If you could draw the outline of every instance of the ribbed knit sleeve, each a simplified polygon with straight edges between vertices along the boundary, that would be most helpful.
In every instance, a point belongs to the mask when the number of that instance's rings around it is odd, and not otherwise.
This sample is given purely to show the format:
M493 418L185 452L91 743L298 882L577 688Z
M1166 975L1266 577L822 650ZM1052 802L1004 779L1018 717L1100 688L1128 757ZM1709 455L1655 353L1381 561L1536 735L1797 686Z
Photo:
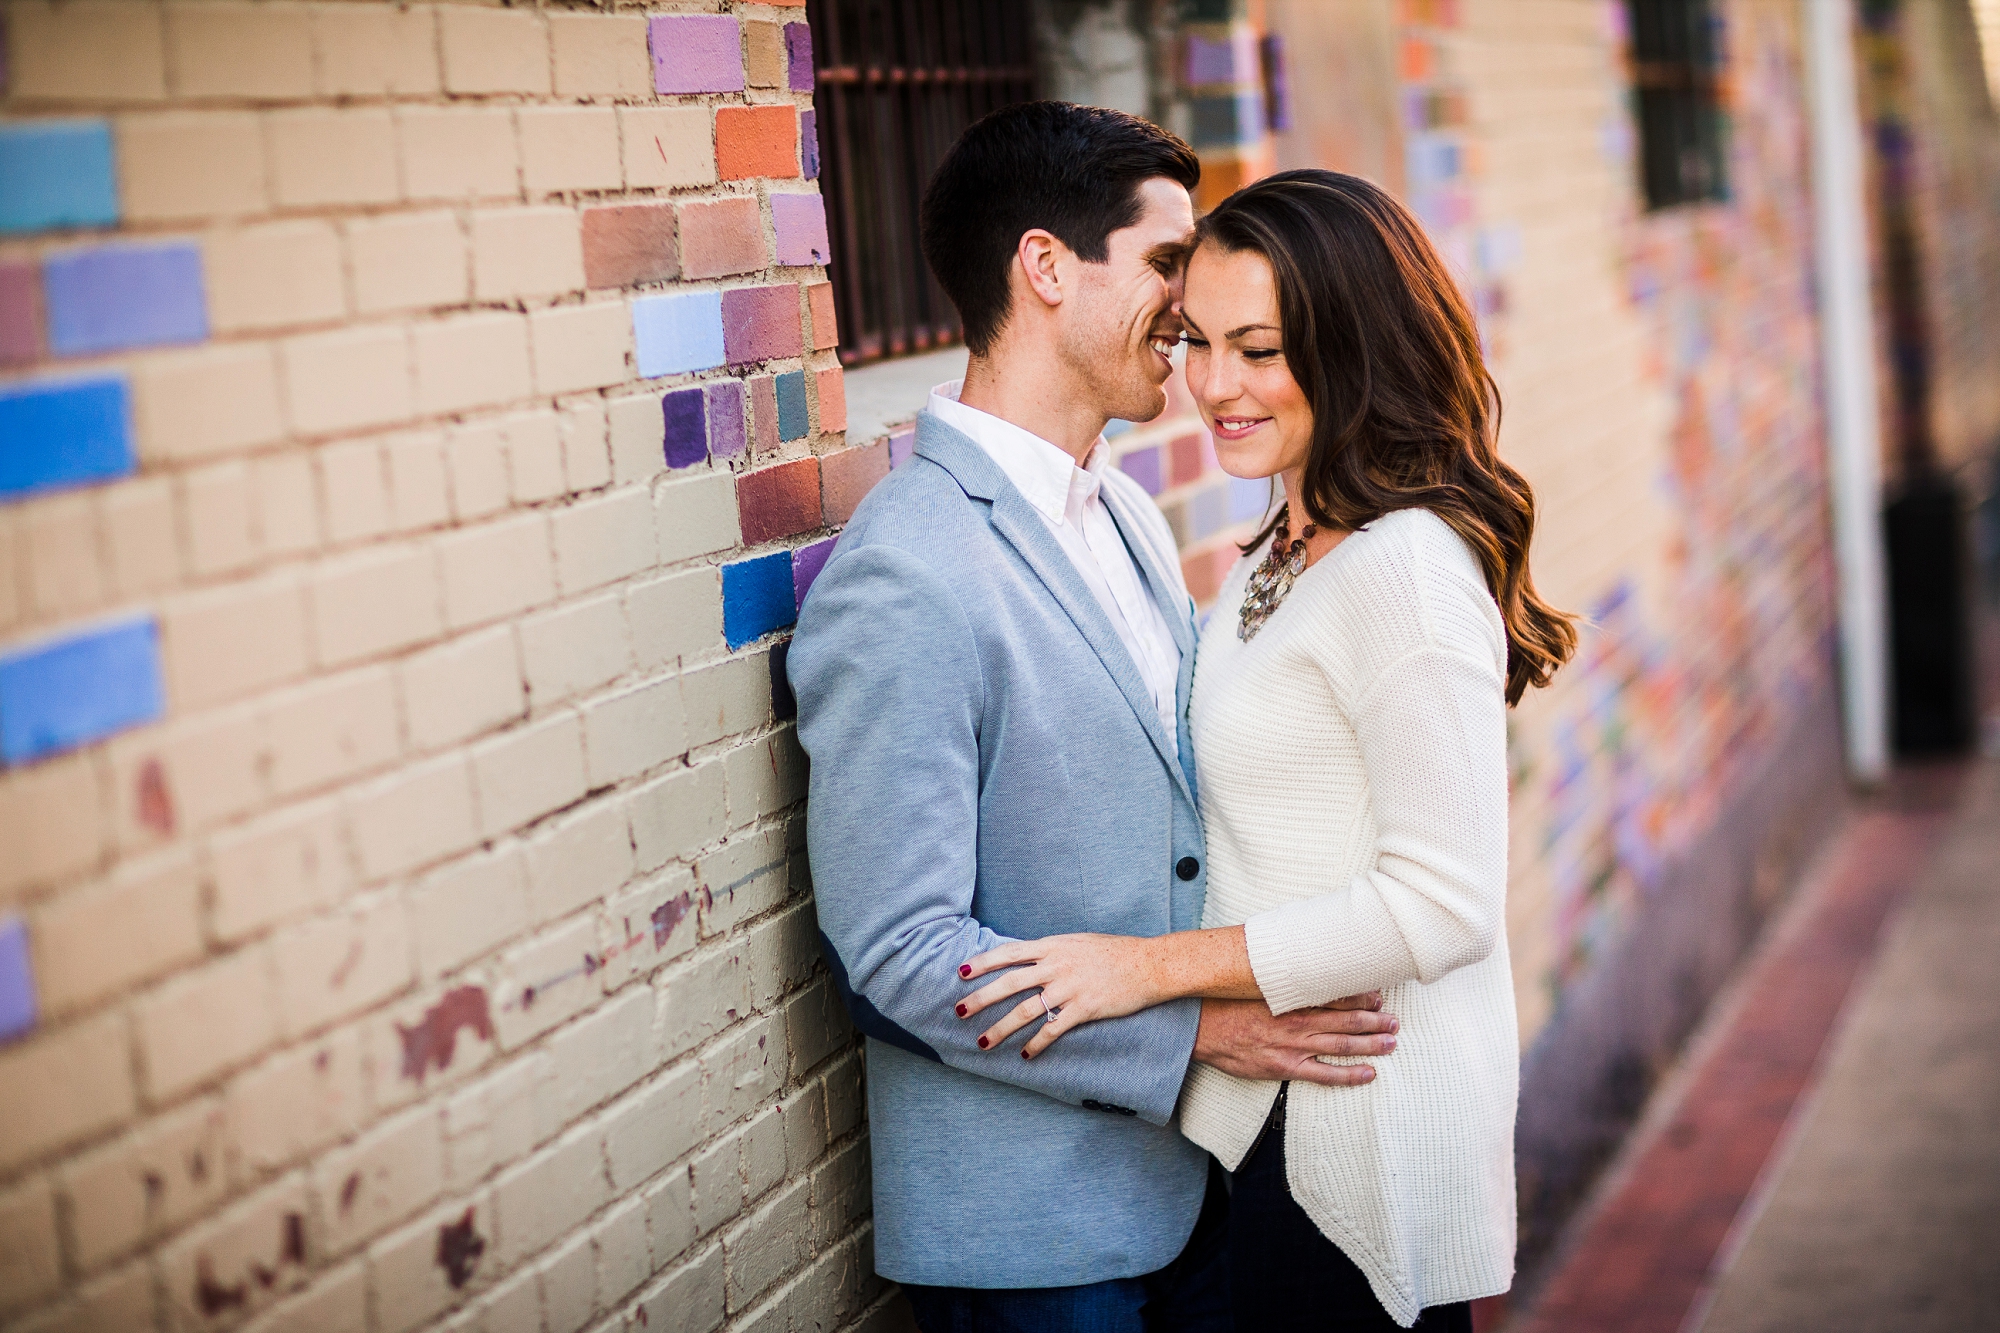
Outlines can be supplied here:
M1244 925L1252 969L1274 1014L1415 979L1428 984L1491 953L1503 927L1507 861L1507 779L1505 754L1504 645L1498 613L1468 548L1441 520L1424 513L1381 520L1384 539L1364 543L1330 571L1333 578L1302 584L1293 594L1308 650L1354 730L1378 836L1373 865L1327 892L1284 903L1249 917Z

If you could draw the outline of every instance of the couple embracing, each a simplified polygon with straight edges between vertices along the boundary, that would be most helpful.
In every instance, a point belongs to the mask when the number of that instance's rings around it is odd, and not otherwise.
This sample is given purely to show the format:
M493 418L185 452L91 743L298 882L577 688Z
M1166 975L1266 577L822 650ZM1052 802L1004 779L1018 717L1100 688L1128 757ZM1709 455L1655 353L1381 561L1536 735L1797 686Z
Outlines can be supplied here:
M1247 187L1195 223L1196 156L1168 132L1116 111L1043 101L996 112L965 131L924 197L924 254L962 317L970 358L964 381L935 389L918 423L915 454L862 503L805 603L788 661L810 775L809 852L827 958L866 1043L877 1271L904 1284L924 1333L1408 1328L1470 1330L1469 1300L1508 1289L1513 1266L1517 1033L1503 919L1507 864L1506 708L1570 655L1572 628L1536 596L1526 568L1534 499L1496 452L1497 402L1467 305L1417 223L1376 186L1327 171L1286 172ZM1187 383L1230 475L1273 479L1278 505L1198 628L1167 523L1141 488L1107 464L1106 421L1159 416L1174 343L1185 340Z

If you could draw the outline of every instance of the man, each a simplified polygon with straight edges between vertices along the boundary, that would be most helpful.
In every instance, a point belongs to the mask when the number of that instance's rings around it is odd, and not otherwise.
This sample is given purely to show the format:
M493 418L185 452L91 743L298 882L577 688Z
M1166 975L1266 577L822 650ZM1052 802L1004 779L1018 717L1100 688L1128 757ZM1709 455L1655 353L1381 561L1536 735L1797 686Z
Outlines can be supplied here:
M1184 142L1117 111L1042 101L997 112L967 130L943 162L923 201L925 257L962 316L970 359L963 386L942 385L919 420L915 456L876 488L856 513L805 604L788 661L810 759L809 850L827 956L867 1045L877 1271L905 1284L924 1330L1205 1329L1230 1326L1217 1232L1226 1208L1217 1166L1169 1123L1191 1059L1251 1078L1345 1081L1352 1076L1311 1056L1365 1053L1387 1020L1373 1012L1304 1011L1275 1020L1261 1002L1180 1002L1079 1029L1033 1061L1020 1055L1026 1033L989 1051L953 1008L973 987L958 975L967 959L1006 940L1082 930L1151 936L1200 924L1205 860L1186 719L1196 637L1168 525L1143 491L1107 464L1100 434L1109 417L1147 421L1162 411L1199 164Z

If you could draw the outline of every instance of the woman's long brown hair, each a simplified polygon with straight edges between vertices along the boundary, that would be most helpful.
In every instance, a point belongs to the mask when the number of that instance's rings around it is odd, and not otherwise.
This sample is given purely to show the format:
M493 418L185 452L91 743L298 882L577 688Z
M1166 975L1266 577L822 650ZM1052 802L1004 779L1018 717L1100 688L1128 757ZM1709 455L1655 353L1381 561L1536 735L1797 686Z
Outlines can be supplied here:
M1506 700L1512 706L1530 686L1543 686L1576 649L1572 618L1538 597L1527 566L1536 510L1527 480L1497 455L1500 395L1482 359L1476 325L1464 298L1416 220L1386 192L1358 177L1309 168L1269 176L1232 195L1198 224L1196 243L1261 254L1272 266L1278 292L1285 360L1313 410L1314 424L1302 488L1307 517L1315 524L1352 532L1394 510L1425 507L1451 526L1476 553L1501 614L1508 642ZM1271 534L1276 518L1244 551L1254 551Z

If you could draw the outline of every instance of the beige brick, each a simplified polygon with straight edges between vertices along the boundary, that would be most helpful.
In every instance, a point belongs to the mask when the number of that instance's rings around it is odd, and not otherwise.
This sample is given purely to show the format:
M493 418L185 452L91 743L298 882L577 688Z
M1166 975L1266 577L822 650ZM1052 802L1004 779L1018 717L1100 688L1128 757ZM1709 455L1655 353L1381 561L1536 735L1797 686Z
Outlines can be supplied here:
M474 747L471 758L483 832L490 837L522 826L579 799L586 792L581 720L573 715L562 715L509 732Z
M236 942L269 926L331 904L347 891L353 882L351 859L336 807L329 801L291 807L251 824L218 832L210 845L211 921L217 937L226 943Z
M719 574L713 567L703 567L631 587L627 594L627 607L637 661L641 670L713 656L722 646L722 615Z
M652 1032L656 1006L652 992L644 987L630 987L605 1001L599 1008L559 1031L549 1042L550 1070L549 1110L559 1123L571 1123L636 1083L654 1067Z
M729 1274L729 1300L732 1310L746 1307L806 1264L810 1256L811 1231L807 1221L811 1182L802 1180L793 1183L724 1236L723 1243Z
M62 1264L57 1242L55 1196L48 1178L38 1175L0 1192L0 1316L22 1310L54 1294L62 1283Z
M445 90L451 93L499 93L546 94L551 90L548 31L540 13L461 6L442 6L438 12Z
M508 1266L533 1255L575 1227L610 1198L602 1151L602 1130L587 1125L564 1136L522 1165L502 1174L493 1185L493 1199L498 1217L499 1259Z
M490 419L453 427L444 444L451 485L452 513L461 523L500 512L508 506L510 486L505 432L497 421Z
M319 660L332 665L363 660L435 638L442 631L437 566L431 550L419 545L381 545L318 565L310 587Z
M273 937L270 948L277 981L278 1003L286 1033L294 1037L334 1023L383 1000L408 986L413 978L412 943L407 912L401 894L391 891L344 903L337 911L290 926Z
M311 1153L355 1132L368 1114L362 1046L355 1029L338 1029L313 1041L282 1051L232 1079L224 1094L232 1151L238 1170L259 1174L286 1168Z
M539 828L527 848L531 916L538 924L553 921L587 904L600 901L623 885L632 875L633 857L626 812L621 804L598 800Z
M631 669L631 651L626 632L622 602L613 594L566 606L521 622L519 629L524 672L533 706L539 710L601 687Z
M386 765L401 751L394 677L389 667L380 665L317 681L268 701L272 762L269 775L274 792L284 797L319 788Z
M653 1271L648 1259L647 1210L644 1201L634 1198L617 1205L592 1229L591 1237L596 1256L596 1304L599 1309L613 1309Z
M303 434L319 435L408 419L415 409L415 394L410 368L410 347L407 332L400 326L369 326L288 338L279 347L292 425Z
M264 776L270 762L262 709L247 703L113 741L110 751L114 794L114 829L120 848L126 852L159 844L176 829L199 830L262 805L269 797ZM150 790L165 793L166 827L148 816Z
M534 355L536 387L543 393L556 394L603 387L621 382L630 376L627 355L631 345L630 318L622 300L581 305L563 305L535 312L530 318Z
M640 1196L646 1210L649 1234L649 1263L656 1272L677 1260L697 1238L689 1173L685 1170L667 1171L644 1190ZM686 1068L689 1075L689 1086L694 1091L696 1103L689 1111L690 1123L698 1122L698 1068ZM618 1157L612 1155L613 1171L616 1180Z
M40 1006L46 1014L58 1015L82 1007L199 957L203 948L201 932L201 889L191 855L184 851L121 866L107 881L54 899L32 914L29 935L34 947L34 976Z
M771 661L768 652L738 656L683 675L683 697L688 719L690 745L699 746L766 726L772 719Z
M528 927L528 903L525 858L517 849L504 853L481 855L445 866L409 891L409 908L420 974L430 982L493 950Z
M494 423L499 432L506 459L510 498L517 505L524 506L563 495L566 489L563 473L563 453L557 416L552 410L544 410L506 416Z
M638 14L598 14L552 13L547 17L553 57L554 91L560 96L651 96L652 89L646 18Z
M539 1333L544 1328L540 1276L535 1267L524 1267L506 1278L470 1303L447 1324L442 1326L446 1333Z
M565 595L571 595L627 578L655 565L652 501L645 488L631 487L555 510L551 522L558 585Z
M512 111L505 108L456 108L409 107L397 110L405 190L410 200L485 198L518 198L521 192L517 144Z
M80 1269L90 1272L220 1204L230 1194L231 1174L228 1124L221 1099L205 1098L150 1121L106 1145L64 1163L60 1169L67 1239Z
M543 107L522 109L517 113L523 182L532 197L538 194L574 191L618 191L625 183L620 158L618 112L609 107Z
M698 1069L690 1063L664 1073L617 1104L604 1116L606 1154L613 1186L622 1194L645 1182L700 1141L700 1090ZM672 1174L682 1183L681 1195L685 1199L685 1171Z
M327 541L338 546L379 536L392 530L386 472L380 442L371 439L329 446L318 451L315 457L324 509Z
M650 393L632 397L613 398L606 403L608 438L613 479L621 483L651 479L664 471L663 442L664 429L660 393ZM733 478L731 482L731 507L734 511Z
M89 0L57 6L44 0L17 0L8 10L9 94L23 100L138 102L160 100L166 93L164 36L159 8L149 5L136 8L119 0Z
M843 1005L829 983L823 982L809 987L786 1003L785 1014L794 1078L803 1077L827 1058L852 1047L856 1035ZM819 948L815 932L803 932L805 936L802 945L804 966L808 967L819 958Z
M717 180L712 112L707 107L620 107L618 113L626 188L666 188L712 184Z
M679 759L686 751L686 728L678 675L631 688L592 703L585 708L585 741L591 787L604 787Z
M778 905L790 897L790 857L784 828L760 830L739 830L721 845L702 854L695 869L703 889L701 931L704 938L721 933ZM790 936L765 938L770 934L761 925L753 933L748 955L756 978L760 1006L803 978L801 967L809 971L814 953L795 957L776 946L790 942Z
M547 1091L546 1056L533 1054L512 1061L457 1092L444 1106L449 1188L461 1190L487 1177L502 1164L519 1161L553 1134L557 1126L542 1106Z
M128 480L101 493L103 530L108 547L112 586L119 596L134 597L159 592L177 585L182 577L180 550L175 524L172 481L166 477L154 476Z
M577 1234L535 1263L532 1271L538 1282L541 1313L547 1327L572 1331L580 1329L588 1322L595 1298L595 1258L588 1234Z
M733 475L723 470L674 480L655 488L655 502L660 564L666 565L734 548L741 540Z
M750 21L743 24L746 82L753 88L779 88L787 85L787 53L781 24L773 22Z
M725 1310L725 1270L721 1247L712 1245L677 1269L658 1278L641 1291L637 1301L642 1327L657 1327L681 1333L706 1333L721 1326Z
M246 463L234 461L209 466L183 475L181 489L184 531L190 571L198 576L209 576L244 569L256 562L260 553L253 533L251 472Z
M628 807L637 862L640 872L655 871L671 861L689 861L704 847L720 838L725 831L723 765L718 761L708 761L646 783L632 794Z
M163 606L162 621L166 672L174 705L184 711L245 696L272 684L302 675L307 665L305 610L300 580L293 572L283 571L263 577L177 598Z
M434 8L414 5L407 9L368 5L325 4L314 7L313 26L318 58L317 90L326 96L420 95L438 92L441 88Z
M331 1273L319 1273L307 1288L288 1300L281 1302L245 1328L244 1333L342 1333L367 1327L367 1271L365 1263L358 1259Z
M598 489L610 483L612 474L606 439L607 424L604 403L598 399L587 399L564 406L560 414L560 426L563 444L565 476L568 490L572 493Z
M737 1023L751 1010L752 996L749 971L737 950L707 950L660 974L654 982L660 1005L659 1029L662 1059L671 1060ZM706 1139L726 1118L710 1122L698 1119L693 1132L697 1140Z
M183 1234L159 1253L157 1262L168 1305L176 1313L175 1326L190 1327L205 1303L197 1293L217 1288L242 1292L241 1314L254 1314L306 1283L307 1229L310 1205L302 1175L284 1177Z
M815 1080L780 1104L779 1111L783 1122L787 1171L794 1176L801 1175L822 1157L829 1142L823 1080Z
M212 233L203 243L210 323L216 333L264 330L338 320L346 311L340 239L329 223L298 220Z
M335 109L307 109L269 113L267 123L274 201L284 207L327 207L393 203L402 196L397 167L395 127L387 110L354 107Z
M327 1254L340 1255L436 1201L444 1188L444 1160L440 1110L424 1107L395 1117L371 1130L357 1142L330 1153L314 1164L311 1175L324 1225L320 1235Z
M730 752L725 758L729 795L729 818L733 829L763 819L805 798L806 765L804 755L797 743L795 731L788 726L771 737Z
M150 1263L141 1258L100 1278L75 1287L61 1303L46 1308L15 1326L22 1333L96 1333L108 1329L138 1329L155 1327L157 1319L155 1292Z
M99 520L100 512L89 493L71 493L42 497L28 503L20 517L20 530L27 547L30 602L39 618L46 620L88 612L103 604L107 594L107 571Z
M510 616L554 599L553 567L546 517L531 512L442 537L435 543L441 560L447 624L455 629Z
M135 1030L140 1046L147 1096L153 1103L169 1099L217 1076L231 1066L244 1063L276 1042L278 1028L269 954L260 946L250 946L184 974L139 997L134 1004Z
M638 976L644 976L693 947L699 934L697 887L691 873L683 868L672 868L610 898L606 905L603 980L607 989L615 989Z
M393 776L344 798L361 873L369 880L399 874L468 847L476 840L470 772L463 755L451 754L427 764L406 767Z
M94 1135L127 1119L135 1111L130 1038L124 1013L114 1011L82 1022L44 1029L0 1051L0 1121L9 1127L0 1138L0 1168L9 1170L51 1150Z
M580 221L574 208L549 206L521 208L477 210L471 216L475 297L482 302L499 302L521 297L580 291L584 286Z
M411 213L352 220L345 226L357 312L366 314L457 305L468 301L466 245L457 218L446 212Z
M313 84L313 56L309 12L303 5L216 3L199 0L175 0L165 6L169 85L178 98L239 97L266 99L302 99Z
M436 526L446 521L451 515L450 488L440 436L433 432L413 432L390 437L383 446L388 469L389 495L394 525L404 531Z
M295 450L260 457L251 464L255 536L265 556L300 554L316 550L321 546L318 489L311 456L304 451Z
M418 405L426 413L451 412L512 401L528 396L532 389L525 317L511 312L485 312L416 325L412 332Z
M121 213L127 221L184 221L264 213L270 204L261 118L254 113L215 110L125 115L114 121Z
M461 637L403 662L400 668L411 742L420 749L432 749L478 735L524 715L523 685L511 631L505 626Z
M483 1194L470 1199L454 1199L428 1215L369 1245L367 1253L372 1318L369 1327L380 1333L404 1333L422 1326L453 1304L463 1294L439 1261L440 1237L445 1228L461 1228L480 1244L469 1256L464 1292L480 1291L502 1266L495 1261L495 1224L490 1205Z
M702 1055L705 1122L713 1126L732 1122L776 1100L776 1094L785 1077L788 1061L784 1027L774 1016L743 1023L737 1033L707 1048Z
M230 344L142 357L133 364L134 413L142 456L149 461L182 461L267 443L283 434L277 387L278 374L272 347L261 344Z
M516 1049L585 1010L602 998L601 990L587 970L586 959L596 948L596 922L587 916L558 925L506 953L502 961L503 981L495 993L507 999L497 1007L494 1017L497 1038L505 1049Z
M0 630L10 629L21 620L24 609L22 587L25 560L15 515L11 513L0 514Z

